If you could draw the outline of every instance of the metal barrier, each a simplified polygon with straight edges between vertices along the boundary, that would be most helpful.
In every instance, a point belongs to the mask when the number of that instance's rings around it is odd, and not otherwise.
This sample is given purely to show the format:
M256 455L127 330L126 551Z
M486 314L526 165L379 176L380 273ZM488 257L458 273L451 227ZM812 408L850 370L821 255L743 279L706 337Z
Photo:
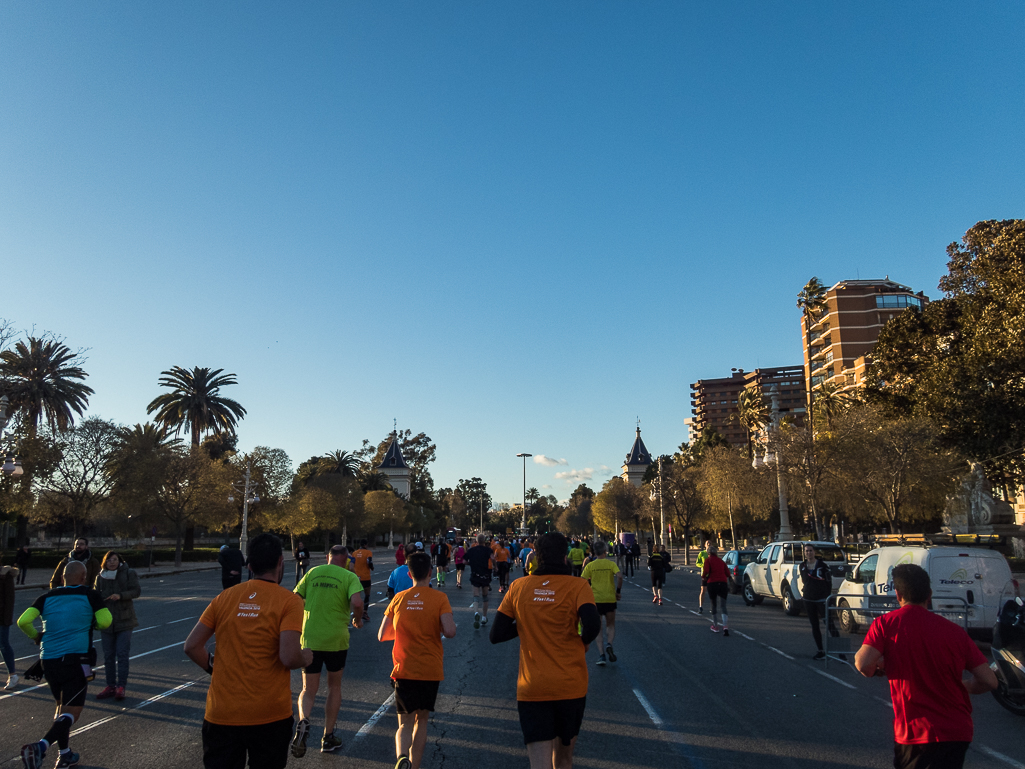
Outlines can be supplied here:
M837 606L840 596L833 594L826 599L826 632L823 637L823 650L825 654L825 666L828 667L829 661L848 662L845 656L853 653L851 638L840 636L839 613L845 611L855 612L862 617L868 616L873 619L900 608L896 598L892 596L868 596L868 608L853 609L849 606ZM933 596L931 611L951 619L958 618L964 629L968 631L968 622L972 609L965 599L958 597L941 597ZM835 637L830 632L831 627L838 633Z

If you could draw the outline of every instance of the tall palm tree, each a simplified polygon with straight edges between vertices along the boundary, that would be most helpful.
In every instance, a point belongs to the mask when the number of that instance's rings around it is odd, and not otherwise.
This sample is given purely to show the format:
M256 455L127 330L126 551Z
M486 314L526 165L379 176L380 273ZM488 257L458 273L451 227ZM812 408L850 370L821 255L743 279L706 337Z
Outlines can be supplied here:
M11 349L0 352L0 390L10 398L12 410L22 410L34 431L43 418L51 431L65 430L74 425L74 414L82 415L94 390L81 382L89 375L80 367L81 357L58 340L29 337L26 341L20 341Z
M824 383L818 388L815 407L818 414L825 418L828 430L832 430L835 419L847 411L856 399L849 393L842 390L837 384Z
M169 429L173 428L176 436L187 426L189 430L193 448L200 445L202 435L207 432L234 434L237 421L245 416L246 411L238 402L218 395L221 387L238 384L234 374L222 374L223 369L212 370L205 367L194 367L191 371L175 365L171 370L162 371L159 384L173 390L156 398L147 406L147 413L156 412L155 420Z
M343 450L336 450L326 455L322 460L318 469L321 472L341 475L352 478L356 478L361 465L359 458L354 453Z
M753 434L767 425L771 420L770 410L764 399L762 392L758 387L745 388L738 396L738 411L730 416L730 421L734 421L743 426L747 434L747 442L749 459L753 459L753 447L752 442Z
M826 308L826 296L827 290L817 277L812 277L797 296L797 307L803 312L805 323L805 347L808 352L809 367L808 372L808 409L809 429L812 428L814 397L814 388L811 375L812 366L811 361L812 352L811 345L811 328Z

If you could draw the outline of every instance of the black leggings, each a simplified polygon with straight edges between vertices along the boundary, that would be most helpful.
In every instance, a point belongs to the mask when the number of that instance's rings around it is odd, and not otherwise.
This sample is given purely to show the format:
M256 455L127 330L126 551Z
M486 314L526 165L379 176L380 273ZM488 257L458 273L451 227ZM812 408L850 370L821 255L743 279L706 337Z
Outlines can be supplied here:
M804 600L804 605L811 624L813 636L818 650L822 651L823 647L819 619L826 613L828 630L831 637L838 637L839 633L835 627L834 622L834 615L826 611L824 602Z
M718 600L722 601L722 613L726 614L726 605L728 594L728 588L726 583L722 582L715 582L707 585L707 593L711 600L711 612L713 616L718 613Z
M634 559L632 555L625 556L624 569L624 574L627 576L634 576Z

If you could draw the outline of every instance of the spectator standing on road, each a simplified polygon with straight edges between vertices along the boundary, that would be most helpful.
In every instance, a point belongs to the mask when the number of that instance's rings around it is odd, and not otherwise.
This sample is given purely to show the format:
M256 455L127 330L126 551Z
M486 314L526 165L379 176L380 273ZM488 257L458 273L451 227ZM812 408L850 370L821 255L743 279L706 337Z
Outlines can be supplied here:
M49 747L56 741L60 754L55 767L61 769L78 763L80 756L70 750L69 739L72 726L80 718L85 702L91 668L95 663L95 653L92 649L92 627L102 630L111 624L112 618L100 595L86 584L88 569L86 562L79 559L70 559L59 577L62 585L42 595L19 617L18 626L31 639L40 646L40 657L45 679L56 702L57 714L50 728L41 740L22 746L21 756L25 769L38 769ZM46 631L40 634L32 623L40 616Z
M640 565L642 552L639 544L635 539L630 546L628 568L629 566L630 576L635 576L635 568Z
M660 553L656 550L649 556L647 564L650 574L653 596L652 602L661 605L662 601L662 590L665 584L665 579L664 562Z
M405 546L404 557L404 565L396 567L392 572L388 579L386 596L389 601L397 594L413 586L413 580L408 567L408 557L414 553L419 552L415 544L411 543Z
M60 561L51 578L50 585L51 590L63 585L64 567L71 561L80 561L87 567L87 576L85 584L91 586L100 570L100 561L92 555L87 538L81 537L76 540L73 550Z
M695 564L698 570L699 574L703 574L703 568L705 560L707 559L710 545L710 541L705 541L702 549L698 552ZM707 591L707 584L704 578L702 578L699 596L699 614L703 613L703 604Z
M19 572L17 584L24 586L29 566L31 562L32 552L29 546L29 541L25 540L20 548L16 551L15 558L15 564Z
M397 548L395 552L396 564L398 566L402 566L406 564L407 549L409 545L402 545L400 544Z
M591 586L598 614L605 619L605 628L596 638L599 655L597 665L602 666L606 665L606 660L615 662L617 658L612 645L615 635L615 615L618 601L621 597L623 577L617 565L606 557L607 545L599 541L595 546L595 558L584 567L581 577L588 581ZM607 643L605 636L607 631Z
M10 629L14 622L15 587L19 572L18 568L6 566L0 566L0 653L8 672L8 678L4 690L11 690L15 688L20 680L16 672L16 659L10 640Z
M901 608L874 619L855 658L855 666L865 677L888 676L894 713L894 768L899 769L960 769L973 736L971 694L981 694L996 688L997 680L986 659L962 627L926 609L932 594L928 573L917 564L901 564L892 570L892 582ZM965 671L970 673L969 679L962 679Z
M470 567L471 573L470 578L473 591L475 612L474 619L474 628L478 629L482 624L486 626L488 619L488 595L490 588L494 563L491 549L485 544L486 538L484 534L478 534L476 540L477 544L466 552L466 561Z
M350 643L349 620L351 615L356 628L362 627L363 606L361 595L362 587L356 574L344 568L348 553L344 546L336 545L329 552L328 562L309 571L293 591L304 600L304 614L300 646L313 652L312 662L304 668L302 675L303 685L298 704L299 718L291 748L292 755L299 758L305 755L307 738L310 730L310 719L318 692L322 669L326 666L328 679L324 732L321 744L321 753L333 752L342 746L342 741L333 734L341 701L341 684Z
M715 622L718 614L721 620L721 628L725 637L729 637L728 616L726 612L726 603L728 595L728 571L724 561L718 555L718 547L713 544L708 547L707 554L702 566L702 581L706 588L711 601L711 614L712 622L710 628L712 632L719 632L720 626ZM718 607L721 600L721 609Z
M520 638L517 702L520 721L531 769L561 769L572 766L572 756L585 709L588 680L586 653L588 646L598 635L601 625L591 588L584 580L572 576L567 560L566 538L558 533L548 533L537 541L535 552L539 557L539 568L535 574L515 581L501 603L490 636L492 644Z
M309 569L309 564L311 557L310 552L302 541L299 541L294 552L295 566L295 577L296 585L306 575Z
M246 766L247 754L250 769L283 769L286 765L293 731L291 671L312 664L314 652L301 648L300 637L303 621L303 599L280 585L284 572L283 548L279 538L267 533L256 536L249 544L249 565L255 579L224 590L208 605L184 645L185 654L210 675L202 733L204 766L208 769ZM216 659L206 651L206 644L216 636Z
M447 573L447 569L451 553L451 548L447 541L443 539L439 542L436 559L437 569L437 580L439 587L443 587L445 583L445 577Z
M442 637L455 638L456 628L450 603L446 595L430 587L431 562L427 554L417 553L409 556L408 567L414 583L413 587L398 594L389 602L378 633L379 642L394 640L392 655L393 667L391 674L398 717L398 728L395 735L396 769L419 769L425 749L430 712L434 711L440 682L444 679Z
M132 630L138 625L133 601L141 595L140 581L135 571L129 568L116 552L110 551L103 558L102 569L93 586L103 599L112 616L112 624L101 632L106 686L97 696L98 701L112 697L118 700L124 700L129 670L129 662Z
M221 566L222 572L221 579L223 591L241 583L243 570L246 564L245 558L239 549L226 545L222 545L218 557L218 562Z
M465 557L466 551L464 545L464 541L461 539L457 541L457 546L453 555L454 563L456 571L457 589L461 589L463 573L465 566Z
M368 609L371 599L371 582L374 565L372 559L372 551L367 548L367 543L365 539L361 541L359 549L352 553L353 570L361 582L364 593L362 622L370 620Z
M798 566L802 584L801 592L804 605L811 624L813 637L818 650L813 659L820 660L825 658L819 621L822 616L826 617L827 629L831 637L838 637L839 633L835 627L833 617L826 609L826 602L832 591L832 577L828 564L818 557L814 546L809 544L804 547L805 560Z

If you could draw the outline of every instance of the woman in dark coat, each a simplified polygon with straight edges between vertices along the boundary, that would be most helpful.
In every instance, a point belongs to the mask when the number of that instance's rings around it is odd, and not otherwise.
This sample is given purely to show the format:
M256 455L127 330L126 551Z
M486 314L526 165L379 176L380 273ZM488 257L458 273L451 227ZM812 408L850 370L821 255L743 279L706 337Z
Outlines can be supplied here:
M138 625L133 602L141 593L138 576L115 552L110 551L103 558L101 571L95 579L94 587L100 594L113 617L113 623L100 633L104 653L106 686L97 696L97 700L113 697L118 700L124 699L129 667L130 646L132 629Z

